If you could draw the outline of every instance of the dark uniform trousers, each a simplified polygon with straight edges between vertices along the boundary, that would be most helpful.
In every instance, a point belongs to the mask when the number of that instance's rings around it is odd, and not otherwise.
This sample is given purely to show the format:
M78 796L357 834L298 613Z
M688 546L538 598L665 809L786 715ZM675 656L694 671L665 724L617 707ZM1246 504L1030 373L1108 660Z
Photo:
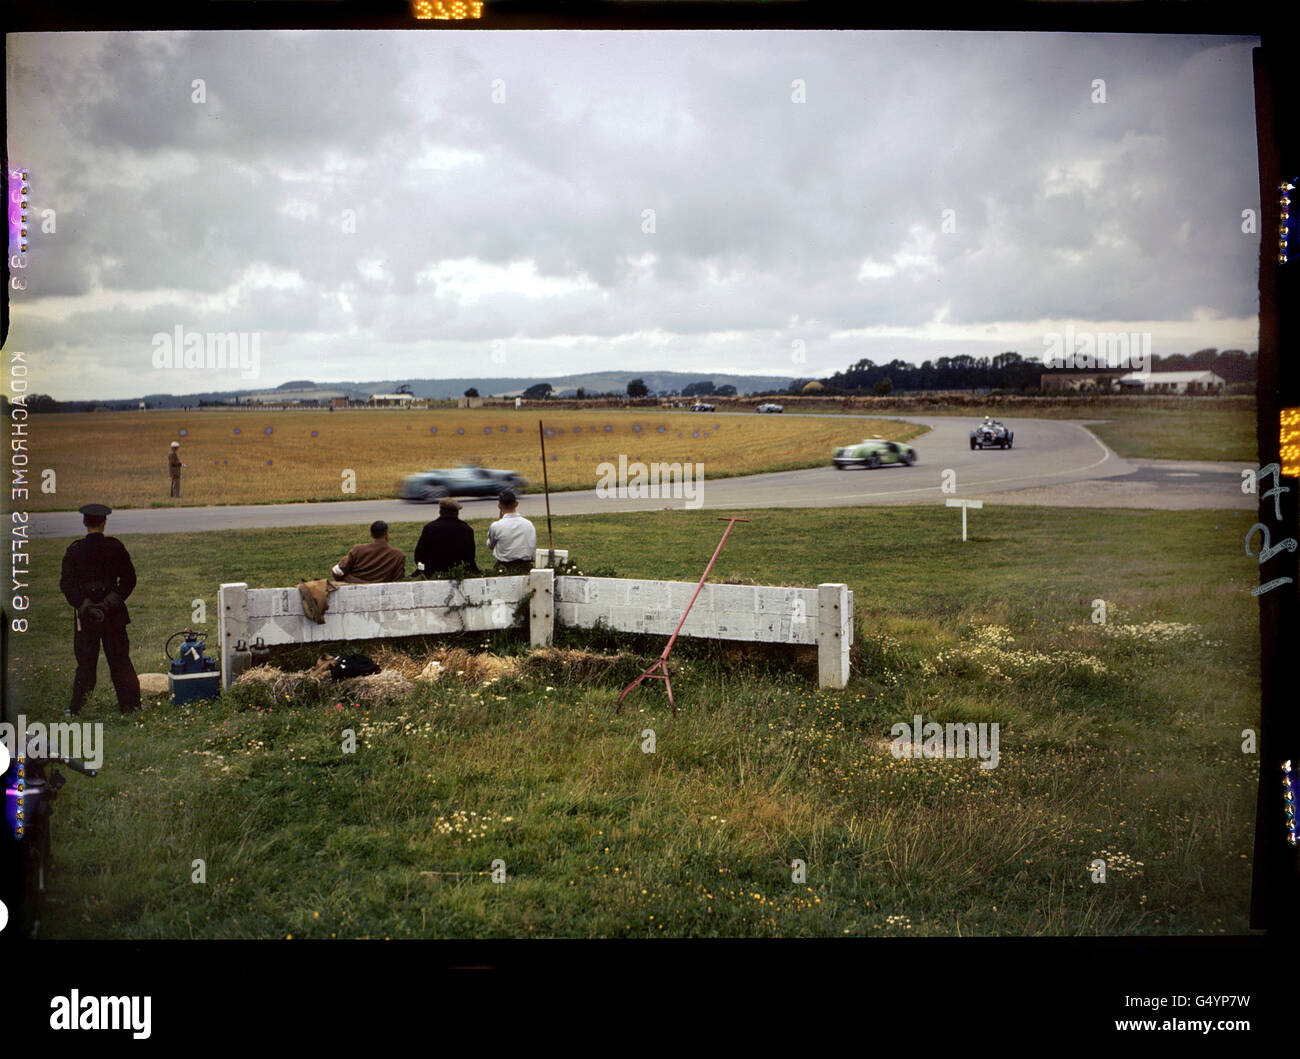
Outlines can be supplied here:
M120 710L127 712L140 706L141 698L138 676L130 659L128 634L125 626L114 626L85 621L74 631L74 653L77 664L70 707L72 712L78 712L96 685L99 653L102 644Z

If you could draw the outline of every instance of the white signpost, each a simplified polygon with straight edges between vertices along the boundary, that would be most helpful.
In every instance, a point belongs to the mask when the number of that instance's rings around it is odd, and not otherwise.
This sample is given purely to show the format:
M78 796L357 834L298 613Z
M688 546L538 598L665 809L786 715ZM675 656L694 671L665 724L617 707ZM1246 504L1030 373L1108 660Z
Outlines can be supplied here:
M983 504L982 501L959 499L946 499L946 507L960 507L962 510L962 542L967 541L967 508L982 508Z

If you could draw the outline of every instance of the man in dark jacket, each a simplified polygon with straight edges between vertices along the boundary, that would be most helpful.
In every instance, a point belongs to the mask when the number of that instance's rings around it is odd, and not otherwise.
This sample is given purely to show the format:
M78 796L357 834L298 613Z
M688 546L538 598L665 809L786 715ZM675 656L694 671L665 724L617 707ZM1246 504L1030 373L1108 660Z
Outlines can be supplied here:
M106 518L112 510L105 505L89 504L80 508L87 535L71 544L63 556L60 589L74 610L74 652L77 662L69 713L79 712L96 683L99 652L102 645L121 712L128 713L140 706L141 696L138 677L130 659L126 626L131 622L125 602L137 584L136 575L128 552L119 539L104 534Z
M457 516L462 506L454 499L444 498L439 503L439 517L425 525L416 547L414 556L418 571L427 579L434 579L459 566L466 575L478 576L479 572L475 558L475 544L472 529Z

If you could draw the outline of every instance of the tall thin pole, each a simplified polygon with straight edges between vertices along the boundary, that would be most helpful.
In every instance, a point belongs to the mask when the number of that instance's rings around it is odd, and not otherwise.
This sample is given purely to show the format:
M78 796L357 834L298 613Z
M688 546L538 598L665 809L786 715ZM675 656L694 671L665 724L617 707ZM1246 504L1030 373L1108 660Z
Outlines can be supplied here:
M539 418L539 437L541 448L541 455L544 483L544 490L547 518L548 540L548 550L553 553L554 551L551 520L551 514L549 504L549 490L546 459L544 432L542 420Z
M615 712L620 713L625 697L643 681L647 679L662 679L665 683L668 700L674 716L676 711L667 664L672 649L697 597L700 593L715 562L728 536L736 522L747 522L751 520L734 517L723 517L718 520L728 521L728 526L712 556L678 624L660 657L635 680L624 689L617 702Z

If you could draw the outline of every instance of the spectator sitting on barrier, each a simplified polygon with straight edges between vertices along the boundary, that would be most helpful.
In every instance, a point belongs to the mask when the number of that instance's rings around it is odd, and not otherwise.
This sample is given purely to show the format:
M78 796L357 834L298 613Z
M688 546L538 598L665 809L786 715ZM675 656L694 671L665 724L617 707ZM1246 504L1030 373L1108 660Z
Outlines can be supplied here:
M518 500L512 489L503 489L498 496L500 518L489 526L487 541L495 559L495 572L499 574L516 574L527 573L532 569L536 547L536 532L531 522L518 514Z
M473 530L459 518L460 504L450 497L439 500L439 517L425 525L414 552L417 572L430 580L454 570L462 576L477 576L480 572L476 564Z
M371 543L354 546L340 563L333 567L333 575L344 583L384 583L400 581L405 577L405 553L389 545L389 528L386 522L377 519L370 527Z

